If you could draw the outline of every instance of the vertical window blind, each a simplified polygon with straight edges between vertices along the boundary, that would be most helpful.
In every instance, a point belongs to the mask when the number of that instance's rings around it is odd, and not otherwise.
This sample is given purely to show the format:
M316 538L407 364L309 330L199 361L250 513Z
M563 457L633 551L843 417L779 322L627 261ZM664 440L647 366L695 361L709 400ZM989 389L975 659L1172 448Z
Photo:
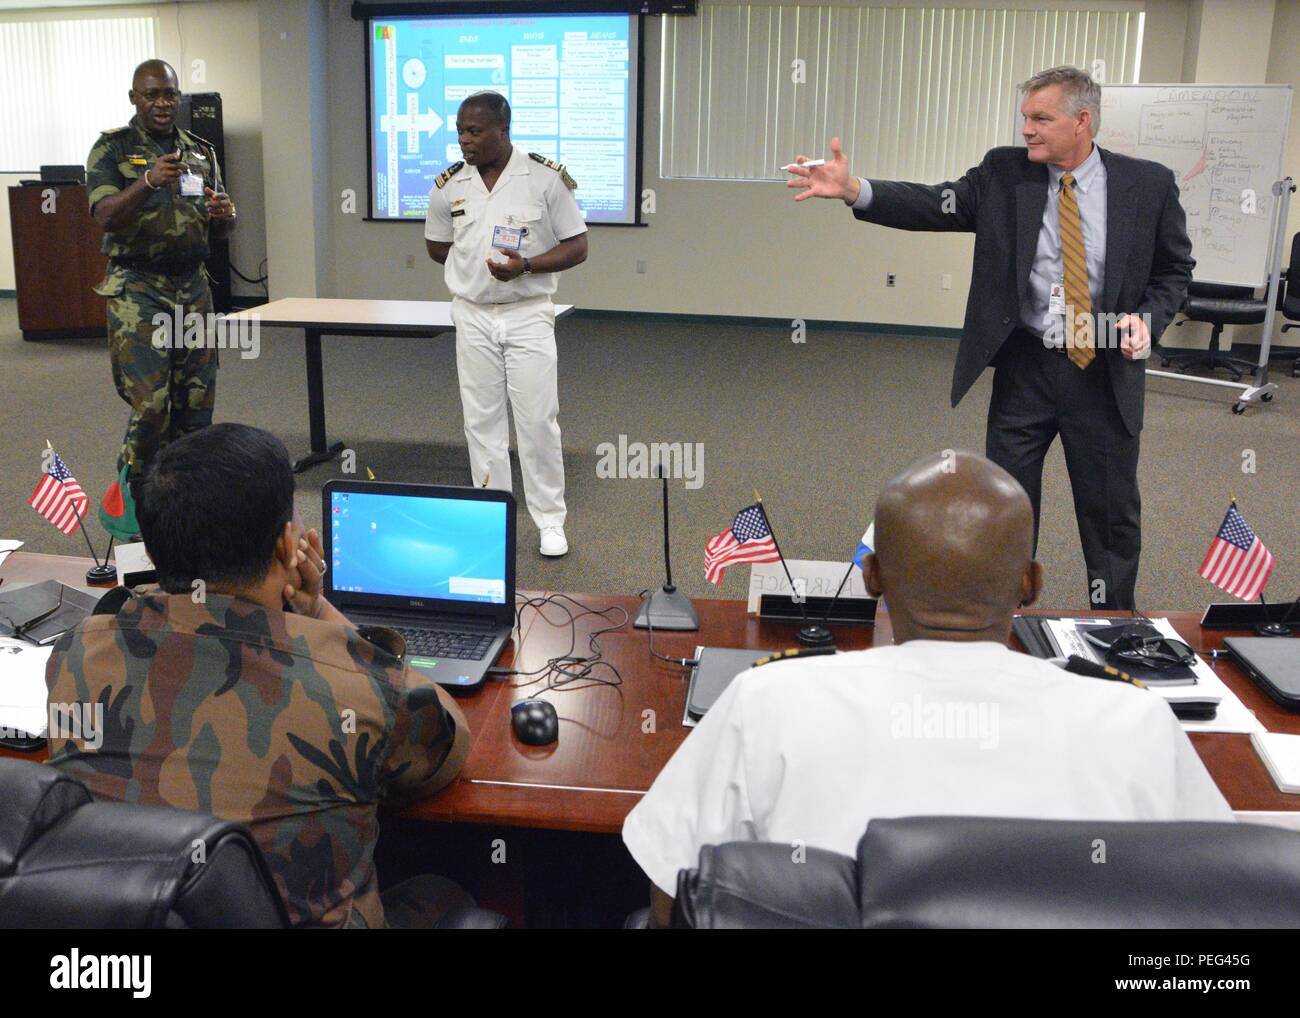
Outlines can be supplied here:
M154 17L107 17L46 20L0 20L0 94L6 98L0 105L0 172L33 171L43 164L82 164L101 131L124 125L133 113L126 97L134 68L141 62L156 55L156 26Z
M935 182L961 175L992 146L1013 143L1020 124L1018 84L1040 69L1063 64L1077 66L1112 84L1138 80L1143 15L1138 3L1130 9L1015 9L986 7L881 7L822 4L701 2L697 16L662 18L660 172L662 177L750 180L783 179L779 167L799 153L829 158L829 138L837 133L856 173L879 177ZM802 82L795 83L796 60L802 62Z

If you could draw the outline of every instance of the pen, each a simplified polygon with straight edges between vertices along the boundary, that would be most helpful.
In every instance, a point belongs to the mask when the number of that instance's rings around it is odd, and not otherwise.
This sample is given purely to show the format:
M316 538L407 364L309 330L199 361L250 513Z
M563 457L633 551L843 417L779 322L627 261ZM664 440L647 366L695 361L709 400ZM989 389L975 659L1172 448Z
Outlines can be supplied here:
M795 167L809 169L825 165L826 159L816 159L800 163L787 164L781 167L782 170L789 171Z

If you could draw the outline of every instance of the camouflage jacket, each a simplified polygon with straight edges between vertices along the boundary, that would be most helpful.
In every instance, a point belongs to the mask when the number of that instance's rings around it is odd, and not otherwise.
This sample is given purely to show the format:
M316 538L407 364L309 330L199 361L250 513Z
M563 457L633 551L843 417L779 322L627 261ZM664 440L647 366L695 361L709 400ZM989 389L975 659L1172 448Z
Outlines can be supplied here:
M149 263L156 265L198 263L208 256L209 216L206 206L207 194L191 197L181 196L179 184L151 191L135 220L123 229L105 232L102 250L110 259L110 275L118 262ZM102 133L87 158L87 187L90 210L101 200L128 188L165 153L179 148L186 167L204 178L204 186L219 192L225 190L216 154L210 143L194 134L177 127L170 145L152 136L134 116L128 126Z
M210 593L201 605L187 595L152 594L127 603L117 616L92 616L56 642L45 674L52 704L103 705L103 732L80 740L49 732L50 763L85 783L96 798L196 810L247 824L261 847L295 925L329 927L385 925L373 861L379 800L422 797L450 783L468 753L469 733L464 717L447 693L347 627L261 607L250 602Z

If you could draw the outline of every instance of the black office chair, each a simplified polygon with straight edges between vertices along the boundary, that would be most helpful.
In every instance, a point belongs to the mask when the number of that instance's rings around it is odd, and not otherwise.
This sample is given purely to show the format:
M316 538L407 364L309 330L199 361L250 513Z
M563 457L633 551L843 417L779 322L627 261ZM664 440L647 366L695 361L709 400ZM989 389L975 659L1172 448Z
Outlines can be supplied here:
M0 757L0 928L92 929L97 928L282 928L288 925L287 914L260 849L244 826L207 815L166 808L94 801L85 786L51 766Z
M812 848L797 862L789 844L735 843L703 848L698 868L680 872L671 925L687 928L1300 928L1300 832L1245 823L1062 821L968 817L913 817L871 821L858 846L856 859Z
M1256 299L1253 288L1192 281L1189 285L1182 309L1184 318L1174 324L1181 326L1186 321L1207 322L1213 325L1208 349L1174 353L1172 349L1156 346L1163 366L1174 366L1177 371L1205 367L1210 369L1225 368L1231 373L1233 381L1239 381L1245 372L1253 372L1258 365L1254 362L1222 352L1219 343L1223 326L1230 324L1261 324L1267 315L1267 301Z
M1293 237L1288 268L1283 276L1281 285L1279 289L1277 310L1289 321L1282 326L1280 331L1284 333L1290 330L1300 328L1300 232ZM1291 377L1300 377L1300 356L1292 363Z

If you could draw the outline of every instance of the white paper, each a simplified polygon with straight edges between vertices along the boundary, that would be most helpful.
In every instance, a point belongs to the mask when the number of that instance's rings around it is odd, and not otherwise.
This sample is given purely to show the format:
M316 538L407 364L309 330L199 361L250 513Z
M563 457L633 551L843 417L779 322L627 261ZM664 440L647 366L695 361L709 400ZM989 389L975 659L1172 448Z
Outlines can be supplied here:
M48 692L45 679L46 666L53 647L39 647L24 641L0 636L0 736L13 736L12 729L34 736L44 736L48 726Z
M1214 720L1181 720L1182 727L1188 732L1219 732L1249 734L1266 730L1253 713L1249 711L1232 690L1215 673L1200 655L1196 655L1192 670L1197 680L1194 685L1164 686L1147 686L1149 691L1166 699L1205 698L1218 698L1220 702ZM1080 619L1047 620L1047 629L1062 657L1074 653L1098 663L1103 663L1095 647L1078 634L1076 627L1080 625L1114 625L1115 619ZM1150 620L1161 634L1185 643L1169 619L1158 618Z
M0 564L2 564L10 553L22 546L24 542L18 540L8 539L0 540Z
M803 581L805 596L833 598L839 589L841 599L868 598L861 570L855 566L849 572L848 580L843 580L850 563L791 559L786 561L792 578ZM747 612L751 614L758 613L761 594L791 596L791 585L780 562L754 563L751 570ZM844 586L840 591L841 580Z

